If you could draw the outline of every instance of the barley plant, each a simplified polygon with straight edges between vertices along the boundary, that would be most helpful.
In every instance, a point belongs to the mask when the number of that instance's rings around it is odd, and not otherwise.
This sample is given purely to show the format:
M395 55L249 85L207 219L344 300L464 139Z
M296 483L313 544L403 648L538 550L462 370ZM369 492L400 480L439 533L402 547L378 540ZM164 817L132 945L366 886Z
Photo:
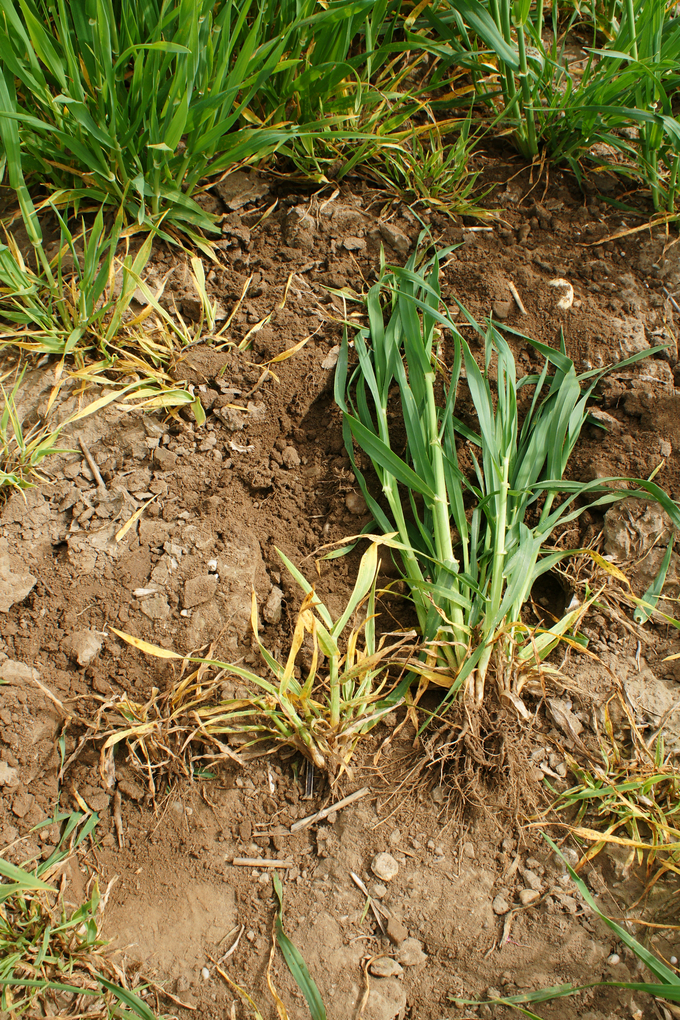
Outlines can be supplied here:
M578 374L562 343L559 350L521 336L544 360L541 372L518 379L512 349L492 320L484 328L457 302L464 325L459 325L442 306L438 266L451 248L425 259L416 250L404 268L389 269L367 295L368 326L355 335L356 364L351 366L346 335L336 373L335 398L343 413L345 441L360 487L378 527L396 542L422 637L428 646L429 679L449 688L449 697L464 688L477 705L482 703L491 664L502 694L526 715L520 696L524 688L541 692L540 664L565 634L574 630L588 603L577 605L551 627L537 632L523 622L522 611L536 579L571 553L549 546L554 530L578 518L585 507L578 497L588 495L591 509L637 494L656 499L680 527L680 510L653 481L637 480L625 491L606 487L613 479L582 483L565 480L565 469L588 414L588 401L607 368ZM380 487L377 498L356 461L357 447L369 457ZM477 418L468 425L455 415L457 398L464 386ZM483 344L482 368L461 331L465 328ZM619 363L618 369L663 349L654 348ZM530 392L532 396L520 421L520 400ZM398 392L400 413L394 416L390 402ZM472 470L461 467L461 456L468 458Z

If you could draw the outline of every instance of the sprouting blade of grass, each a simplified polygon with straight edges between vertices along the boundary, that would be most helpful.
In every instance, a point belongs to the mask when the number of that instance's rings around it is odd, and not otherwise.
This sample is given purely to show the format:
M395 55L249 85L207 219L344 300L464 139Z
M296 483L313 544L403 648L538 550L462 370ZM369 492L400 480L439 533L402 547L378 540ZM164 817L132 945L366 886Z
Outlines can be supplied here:
M320 992L309 971L301 954L285 933L283 926L283 894L281 880L275 871L272 876L275 893L279 904L275 920L277 941L289 969L292 975L305 998L313 1020L326 1020L327 1015Z

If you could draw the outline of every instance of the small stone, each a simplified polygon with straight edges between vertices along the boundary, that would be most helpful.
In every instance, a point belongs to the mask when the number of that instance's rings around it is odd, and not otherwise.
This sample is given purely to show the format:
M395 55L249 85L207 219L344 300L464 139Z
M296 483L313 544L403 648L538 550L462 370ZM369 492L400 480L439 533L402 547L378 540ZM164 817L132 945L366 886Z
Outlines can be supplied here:
M613 953L607 959L606 964L613 967L618 965L621 961L619 954Z
M397 961L390 957L380 957L369 964L369 971L372 975L380 978L395 977L403 974L403 969Z
M121 793L130 799L136 802L144 801L145 793L143 787L131 780L122 778L118 781L117 786Z
M203 967L201 970L201 975L204 981L208 981L210 977L210 973L207 967Z
M402 943L399 948L397 955L397 959L400 964L405 967L414 967L423 965L427 962L428 956L424 953L421 942L414 938L407 938Z
M388 937L393 944L399 946L406 940L408 939L408 930L401 921L394 917L390 917L388 921L386 930Z
M266 622L270 624L275 625L280 622L282 614L282 608L283 592L278 586L273 586L270 592L266 603L263 609L263 616Z
M94 630L86 629L73 632L65 638L61 645L61 650L67 654L70 658L75 659L80 666L87 666L94 659L101 649L103 642L102 636Z
M401 842L402 836L401 832L398 828L394 828L390 834L388 839L391 846L397 846Z
M384 884L375 882L369 888L369 893L373 898L378 899L382 899L386 896L388 891L386 886Z
M374 858L371 864L371 869L374 875L380 880L384 882L389 882L393 880L398 873L399 869L398 863L392 855L387 853L379 853Z
M499 916L507 914L511 909L510 905L503 895L499 894L494 898L492 905L493 912Z
M291 446L286 446L281 454L283 464L286 468L291 469L299 467L301 462L297 450Z
M542 883L540 877L534 872L528 869L524 869L521 873L527 887L540 892L542 888Z
M150 619L157 620L163 620L168 618L171 614L171 610L165 597L161 595L156 595L141 602L140 606L141 612Z
M34 803L34 796L24 791L22 791L16 795L12 804L12 810L15 816L22 819L30 810Z
M0 761L0 787L4 786L11 787L18 785L19 781L19 775L16 769L9 766L7 762L3 761Z
M440 785L433 788L430 795L432 800L435 804L443 804L445 799L445 790L443 786Z
M183 600L184 608L189 609L208 601L215 595L219 583L217 576L213 574L208 574L196 577L189 580L185 583Z
M465 842L462 847L463 855L471 859L475 858L475 850L474 845L470 842Z
M493 305L493 314L495 318L501 321L506 320L512 312L514 307L514 302L510 300L497 300Z
M358 516L363 514L366 512L367 508L364 498L360 493L351 492L346 495L345 504L348 511L352 514Z
M388 244L398 253L402 255L406 255L410 248L411 242L407 235L391 223L381 222L379 225L380 232L384 241Z
M238 830L240 838L246 842L249 842L252 837L253 829L251 820L245 820L239 823Z
M537 890L531 889L524 889L520 891L519 896L520 901L523 906L528 906L540 899L540 894Z
M175 467L177 460L177 456L174 452L169 451L162 447L159 447L154 450L153 457L155 464L163 471L170 470Z
M502 994L500 990L493 986L489 986L486 990L486 994L487 998L493 1000L502 998Z

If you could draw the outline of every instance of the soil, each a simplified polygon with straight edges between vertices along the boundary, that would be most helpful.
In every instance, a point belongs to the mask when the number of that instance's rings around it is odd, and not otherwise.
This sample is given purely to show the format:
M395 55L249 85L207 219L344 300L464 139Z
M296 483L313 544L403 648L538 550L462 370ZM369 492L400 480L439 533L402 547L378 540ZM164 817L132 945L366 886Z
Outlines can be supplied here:
M497 707L489 719L497 767L475 772L475 789L464 803L448 757L398 712L377 727L359 749L353 774L331 790L318 774L308 800L299 757L270 756L216 764L211 777L176 777L151 801L143 779L118 759L124 846L118 847L112 800L101 784L97 743L78 746L78 726L64 726L64 714L94 715L102 699L125 695L141 703L179 675L174 662L150 657L116 637L112 627L165 648L258 665L250 624L252 587L261 607L263 641L274 652L285 655L301 595L277 557L277 547L306 573L333 612L340 611L352 586L359 554L315 563L318 547L358 532L369 519L349 466L331 387L346 308L360 322L352 297L378 278L381 244L388 260L402 265L422 227L412 210L357 181L336 191L292 193L274 180L235 174L228 191L206 193L206 208L224 213L223 237L205 274L222 316L229 315L251 280L227 335L237 345L249 335L250 347L194 345L172 367L176 378L193 384L207 412L206 424L111 406L79 423L67 446L82 439L100 468L105 493L78 448L47 461L48 483L9 498L0 512L0 843L13 861L47 857L59 834L55 825L33 831L55 809L87 806L100 815L93 850L65 865L66 901L78 904L92 875L108 893L102 928L121 967L171 991L174 1001L155 991L149 1001L158 1011L202 1018L252 1015L214 966L242 932L238 947L219 967L252 996L266 1018L277 1014L265 980L275 911L270 868L233 865L234 857L290 860L283 877L286 930L301 952L334 1020L358 1016L365 990L364 1020L506 1015L504 1007L463 1007L452 1000L575 982L641 979L636 962L579 896L565 869L526 818L547 803L539 783L547 773L558 791L570 783L563 757L575 741L543 704L527 699L535 716L529 725ZM610 374L598 389L597 409L608 430L587 425L570 464L571 477L648 476L663 462L655 481L680 500L680 401L675 388L680 247L659 228L614 236L643 221L608 206L601 191L580 192L567 175L537 182L526 172L490 158L485 169L498 219L484 224L418 211L439 244L456 246L441 273L445 300L456 298L479 320L491 313L510 330L520 373L531 373L538 362L521 334L555 346L562 330L567 352L581 372L665 343L664 352ZM623 682L647 732L664 721L677 700L680 663L662 661L680 649L673 631L647 624L643 645L631 624L599 612L586 623L598 661L570 655L562 666L575 690L558 701L594 740L589 720ZM666 524L654 509L632 502L603 520L596 507L560 539L567 547L600 540L641 593L658 566ZM656 1017L651 999L609 988L540 1006L545 1018ZM639 893L642 875L604 852L583 873L605 912L620 918ZM185 261L174 250L157 249L150 276L167 280L164 298L192 319L200 313ZM40 415L55 380L52 364L27 371L20 409L28 422ZM309 1013L280 955L271 976L292 1020ZM368 793L324 820L289 834L295 822L365 786ZM61 415L100 395L69 381L62 391ZM652 918L675 887L661 883L634 915ZM359 877L391 918L383 933L351 873ZM378 853L388 853L398 867L390 881L380 881L371 870ZM561 590L550 580L535 597L548 608ZM118 541L120 525L153 496L136 524ZM675 946L659 931L650 943L668 959ZM558 307L565 290L555 279L568 280L575 293L571 309ZM62 777L58 734L65 732L64 756L77 755ZM382 602L382 626L392 629L395 604ZM306 339L299 351L265 370L266 363ZM670 744L680 737L677 715L666 720ZM668 579L680 584L675 558ZM521 797L511 785L522 774Z

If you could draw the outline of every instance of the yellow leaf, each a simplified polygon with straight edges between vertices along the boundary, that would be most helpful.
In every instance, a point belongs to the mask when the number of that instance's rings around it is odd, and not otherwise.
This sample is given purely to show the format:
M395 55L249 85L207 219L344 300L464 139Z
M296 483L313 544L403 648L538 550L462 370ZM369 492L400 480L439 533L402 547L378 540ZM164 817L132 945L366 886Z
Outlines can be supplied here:
M118 531L115 536L115 542L120 542L134 524L141 516L147 507L157 498L158 494L156 494L140 507L135 512Z
M109 627L110 630L129 644L146 653L164 659L181 659L184 657L175 652L155 645L121 631L113 627Z

